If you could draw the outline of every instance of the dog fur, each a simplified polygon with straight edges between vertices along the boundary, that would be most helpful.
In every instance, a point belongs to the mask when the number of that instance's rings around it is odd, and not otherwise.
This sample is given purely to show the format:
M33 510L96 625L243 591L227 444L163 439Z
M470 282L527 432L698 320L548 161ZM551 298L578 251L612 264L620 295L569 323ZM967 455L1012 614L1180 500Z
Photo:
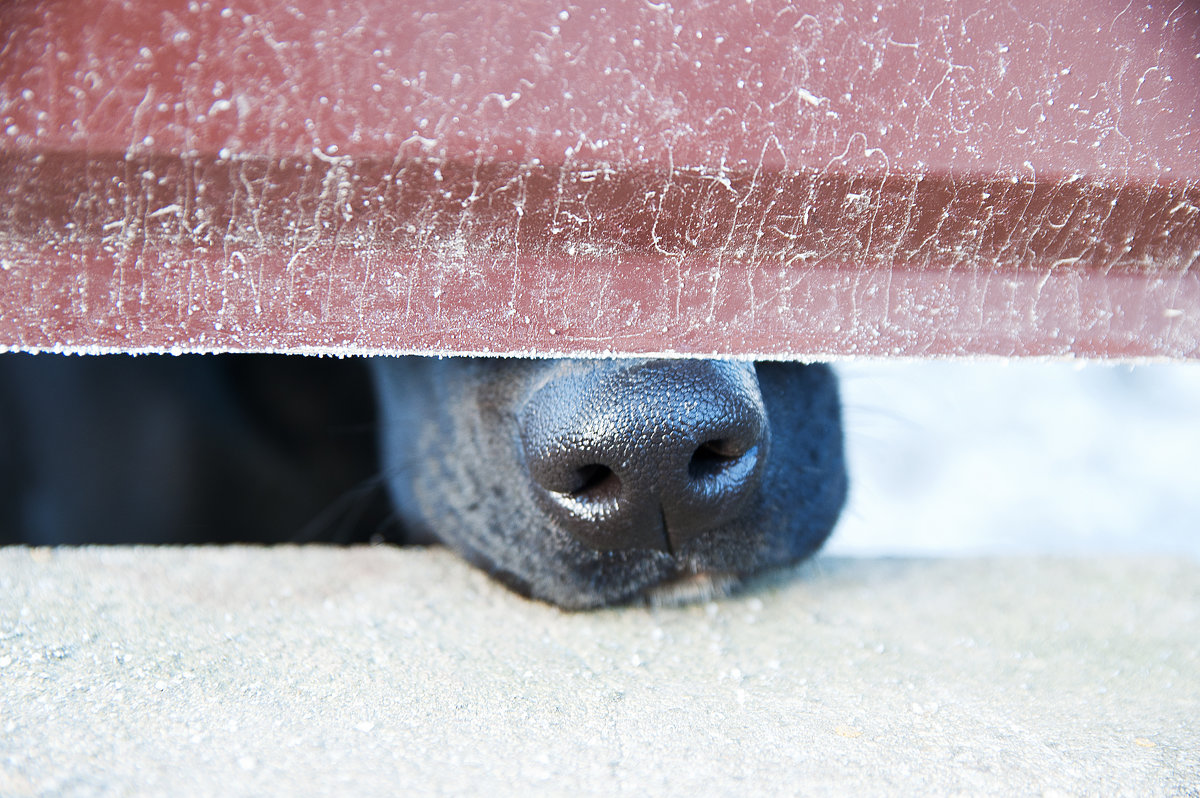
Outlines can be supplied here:
M422 357L343 359L237 355L64 357L8 354L0 357L0 542L41 544L263 542L297 541L442 543L524 595L578 610L727 583L805 558L828 538L845 500L846 479L836 378L827 365L789 363L703 364L658 360L559 360ZM647 403L664 417L682 418L681 402L705 395L707 379L731 379L764 418L761 460L736 510L720 511L702 533L666 546L598 546L548 512L544 490L529 474L529 407L544 415L584 395L571 385L621 385L620 402L638 404L661 382L671 388ZM639 422L649 435L628 445L651 445L659 420ZM600 423L584 412L579 423Z

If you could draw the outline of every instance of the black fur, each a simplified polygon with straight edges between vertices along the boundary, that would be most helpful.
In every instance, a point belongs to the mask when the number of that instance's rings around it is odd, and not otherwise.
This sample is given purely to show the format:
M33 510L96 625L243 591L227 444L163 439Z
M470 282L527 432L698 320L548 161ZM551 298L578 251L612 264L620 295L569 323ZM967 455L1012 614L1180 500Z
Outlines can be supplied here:
M708 522L686 537L658 531L664 545L603 546L550 510L544 487L530 476L530 406L544 415L563 402L582 402L579 387L621 385L620 402L636 403L638 386L666 381L671 387L645 405L681 419L705 393L710 368L678 366L679 361L596 361L446 358L324 359L257 355L80 357L7 355L0 357L0 542L59 543L359 541L444 542L518 592L574 609L618 603L700 579L734 580L806 557L828 537L844 501L846 484L836 380L828 366L767 363L721 366L765 420L753 476L735 510L710 510ZM639 423L652 431L659 422L638 409Z

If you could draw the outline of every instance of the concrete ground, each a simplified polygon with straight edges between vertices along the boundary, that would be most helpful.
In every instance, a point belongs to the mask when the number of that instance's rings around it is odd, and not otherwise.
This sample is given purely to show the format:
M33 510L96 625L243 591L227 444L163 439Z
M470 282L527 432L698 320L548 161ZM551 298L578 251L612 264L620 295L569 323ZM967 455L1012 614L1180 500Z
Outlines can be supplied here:
M612 795L1200 795L1200 564L1185 558L824 559L760 582L737 596L706 604L569 614L515 597L442 550L236 548L0 550L0 795L386 795L407 794Z

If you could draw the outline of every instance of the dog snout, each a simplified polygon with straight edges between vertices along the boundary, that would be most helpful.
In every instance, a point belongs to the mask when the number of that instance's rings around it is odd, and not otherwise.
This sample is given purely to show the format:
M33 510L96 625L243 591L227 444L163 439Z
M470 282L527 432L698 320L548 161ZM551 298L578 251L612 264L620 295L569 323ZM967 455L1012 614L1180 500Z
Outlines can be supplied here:
M769 424L753 365L718 361L660 360L584 370L553 379L534 393L521 410L519 422L526 466L547 513L571 536L594 550L653 549L676 552L691 540L734 519L759 491L760 476L769 450Z

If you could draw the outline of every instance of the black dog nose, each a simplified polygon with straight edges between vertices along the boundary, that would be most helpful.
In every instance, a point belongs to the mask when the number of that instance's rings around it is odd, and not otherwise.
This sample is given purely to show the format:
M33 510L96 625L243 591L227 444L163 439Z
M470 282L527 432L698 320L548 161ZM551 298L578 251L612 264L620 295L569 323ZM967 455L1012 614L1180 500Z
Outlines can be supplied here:
M607 369L590 364L576 372L560 375L537 390L521 410L520 425L527 465L548 510L576 539L596 550L649 548L673 551L692 538L731 520L756 493L769 441L767 418L753 365L715 361L661 360L631 363L615 361Z

